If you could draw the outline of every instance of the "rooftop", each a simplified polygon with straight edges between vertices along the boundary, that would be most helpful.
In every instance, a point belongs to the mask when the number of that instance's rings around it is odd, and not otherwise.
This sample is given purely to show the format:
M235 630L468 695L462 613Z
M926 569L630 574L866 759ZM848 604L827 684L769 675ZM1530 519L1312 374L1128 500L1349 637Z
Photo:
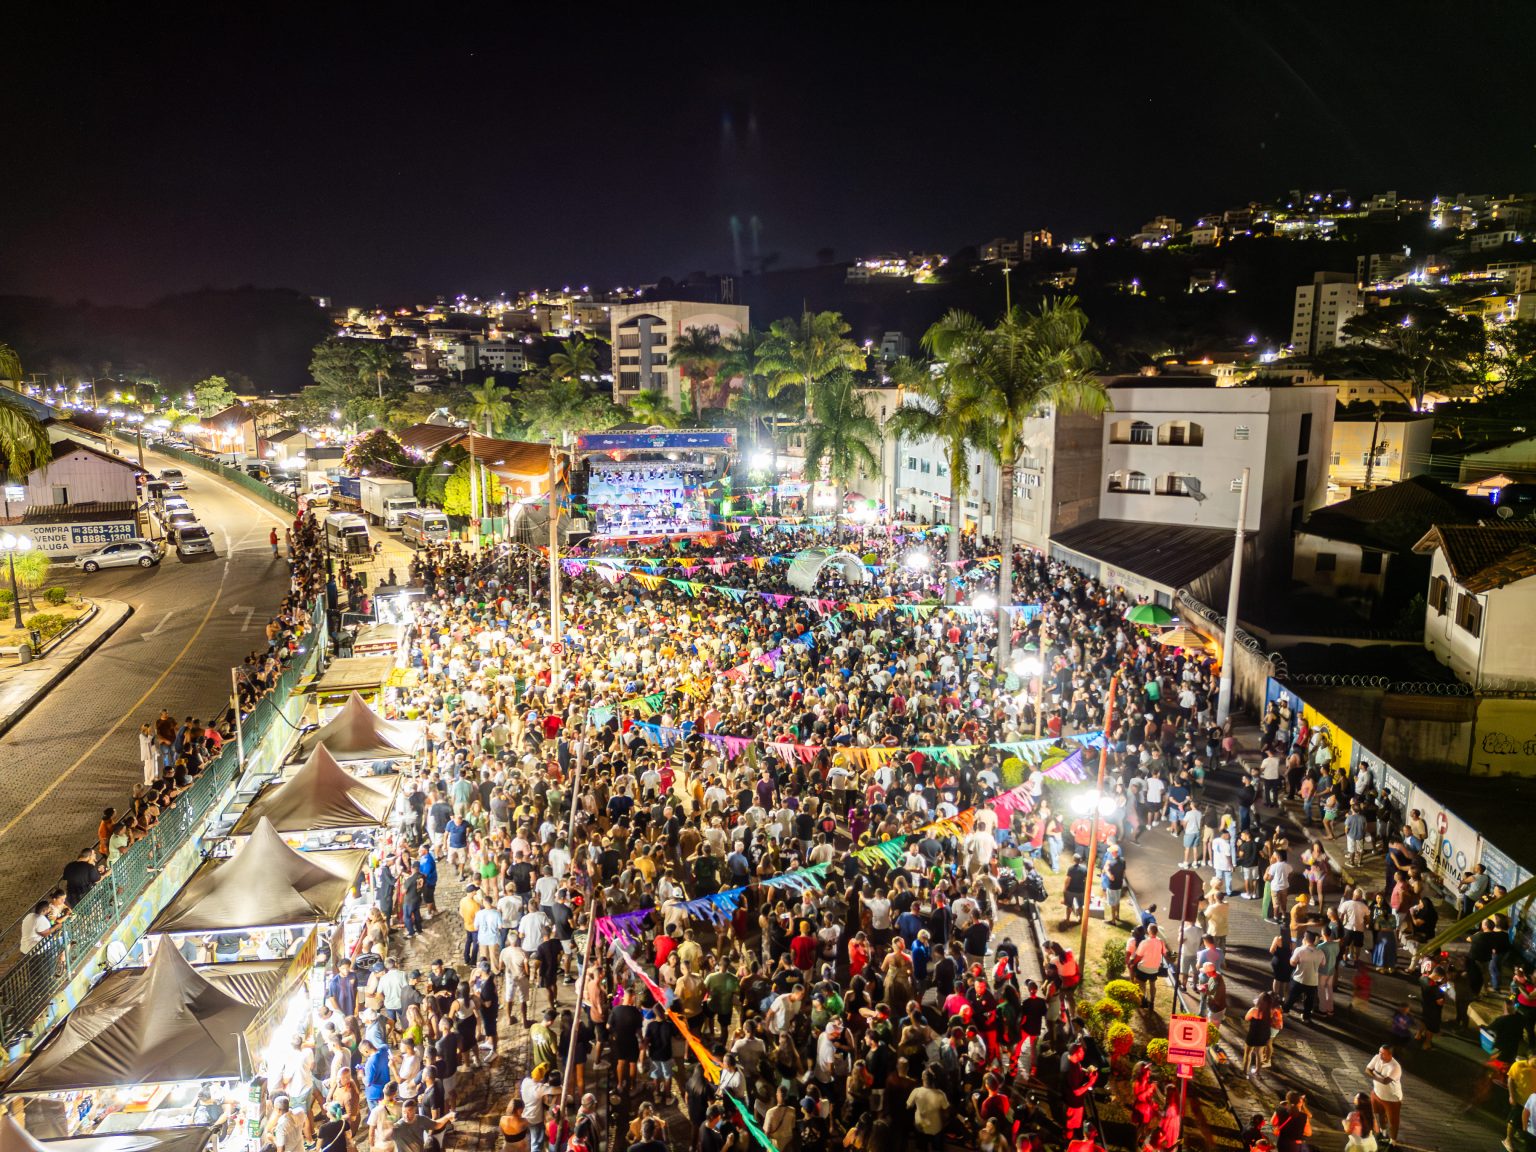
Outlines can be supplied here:
M1427 477L1416 477L1354 496L1347 500L1313 510L1305 521L1303 530L1310 534L1389 552L1404 552L1413 548L1435 524L1475 523L1480 515L1486 515L1490 506L1485 499L1476 498Z
M1536 574L1536 520L1512 520L1472 525L1434 525L1413 548L1417 552L1428 554L1439 548L1443 550L1452 574L1457 583L1473 593L1487 592Z
M1187 585L1231 558L1233 550L1233 533L1227 529L1115 520L1097 520L1053 535L1052 543L1135 573L1154 583L1173 588Z

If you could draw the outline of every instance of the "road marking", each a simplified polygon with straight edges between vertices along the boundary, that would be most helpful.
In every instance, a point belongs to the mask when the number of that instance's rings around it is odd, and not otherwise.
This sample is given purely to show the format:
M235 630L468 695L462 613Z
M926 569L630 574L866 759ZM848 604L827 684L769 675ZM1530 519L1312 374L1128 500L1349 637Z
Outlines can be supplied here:
M175 614L174 610L167 611L162 619L155 629L149 632L141 633L141 637L146 641L158 635L166 626L170 620Z
M249 628L251 617L256 609L251 606L245 606L238 605L230 607L229 611L231 615L239 615L243 612L245 618L241 626L241 633L245 632Z
M45 789L0 829L0 840L6 836L97 752L145 703L158 689L171 672L191 650L210 620L222 596L229 569L226 563L217 589L202 619L189 637L183 648L139 698L74 762L57 776Z

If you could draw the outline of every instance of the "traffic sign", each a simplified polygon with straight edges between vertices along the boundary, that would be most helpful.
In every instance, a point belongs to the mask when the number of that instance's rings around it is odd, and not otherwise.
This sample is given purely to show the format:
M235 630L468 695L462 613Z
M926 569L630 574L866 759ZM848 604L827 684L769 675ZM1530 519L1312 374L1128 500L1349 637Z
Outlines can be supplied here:
M1175 1015L1170 1018L1168 1034L1168 1061L1173 1064L1199 1067L1205 1065L1208 1033L1206 1018L1196 1015Z
M549 645L551 654L557 656L563 654L564 648L563 642L555 641Z
M1204 888L1204 881L1197 871L1189 869L1180 869L1170 878L1169 889L1171 896L1168 913L1170 920L1187 923L1195 922L1199 902Z

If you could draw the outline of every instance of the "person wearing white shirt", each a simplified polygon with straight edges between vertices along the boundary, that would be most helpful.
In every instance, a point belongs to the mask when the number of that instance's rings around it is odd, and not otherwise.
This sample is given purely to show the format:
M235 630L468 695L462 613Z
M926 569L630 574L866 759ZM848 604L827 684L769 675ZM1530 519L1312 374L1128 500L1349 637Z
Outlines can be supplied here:
M1377 1120L1377 1130L1387 1132L1394 1145L1397 1141L1403 1095L1402 1086L1402 1065L1395 1060L1391 1046L1383 1045L1365 1068L1372 1081L1372 1110Z
M518 932L523 950L530 954L536 951L543 939L544 933L550 924L549 919L541 909L534 907L524 914L518 924Z
M1233 847L1229 830L1224 829L1212 842L1211 847L1212 864L1216 880L1221 883L1224 894L1231 896L1231 880L1234 860Z

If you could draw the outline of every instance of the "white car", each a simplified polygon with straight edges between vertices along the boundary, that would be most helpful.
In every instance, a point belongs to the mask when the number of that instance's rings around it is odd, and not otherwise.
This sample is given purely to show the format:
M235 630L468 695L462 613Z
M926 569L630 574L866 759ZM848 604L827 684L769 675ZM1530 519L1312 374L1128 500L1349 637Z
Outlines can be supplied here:
M162 552L154 542L139 538L135 538L112 543L76 557L74 563L76 567L88 572L94 572L102 568L133 566L148 568L158 564L162 558Z
M168 495L162 499L161 506L163 515L167 517L179 512L190 513L192 509L188 501L183 497Z
M186 490L188 486L183 473L179 468L164 469L160 474L159 479L166 481L172 490Z

